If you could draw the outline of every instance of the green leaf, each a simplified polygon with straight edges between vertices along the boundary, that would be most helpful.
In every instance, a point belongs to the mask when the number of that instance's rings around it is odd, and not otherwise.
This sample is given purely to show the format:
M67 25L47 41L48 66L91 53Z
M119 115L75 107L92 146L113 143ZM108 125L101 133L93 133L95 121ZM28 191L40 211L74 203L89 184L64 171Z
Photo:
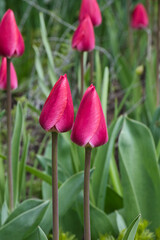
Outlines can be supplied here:
M38 228L38 232L39 240L47 240L47 238L45 234L41 228L39 226Z
M36 229L44 215L49 203L48 201L44 202L35 200L28 200L19 205L17 209L16 208L9 217L6 222L0 229L0 239L6 240L10 240L12 235L12 239L21 240L26 238Z
M102 108L106 119L107 109L108 94L109 80L109 71L108 67L105 67L103 79L102 90L102 96L101 98Z
M90 205L90 211L91 227L92 239L94 240L98 239L98 238L100 234L104 234L108 232L112 234L114 232L113 227L107 215L101 210L97 208L91 204Z
M100 52L96 51L95 58L96 72L96 86L97 92L100 97L101 93L101 89L102 83L101 85L102 80L101 65L101 63L99 53Z
M53 85L54 85L56 81L56 79L54 69L54 64L52 54L52 52L48 41L46 28L44 20L43 13L41 13L39 14L40 20L40 27L42 39L47 55L49 62L49 72L51 76L50 78L52 86Z
M105 203L105 211L107 214L119 209L121 209L123 206L123 200L121 196L114 191L111 187L107 186L106 196Z
M1 211L1 224L2 226L8 217L8 207L6 202L6 200L3 204Z
M24 119L23 118L23 114L22 107L20 103L17 104L17 105L15 121L13 133L12 142L12 166L13 184L14 202L14 206L16 205L18 201L19 191L19 160L20 146L22 130L23 123Z
M59 215L62 216L66 213L68 209L72 206L76 199L78 194L79 194L83 187L84 179L84 171L83 171L76 174L75 174L64 182L59 189ZM91 170L91 174L92 172L94 170Z
M157 209L160 209L160 193L159 189L160 183L160 175L157 156L153 139L151 134L148 128L144 125L138 122L126 118L120 135L119 142L120 164L120 168L122 184L123 192L124 203L125 219L127 224L129 224L135 216L141 213L142 217L150 222L150 228L154 230L159 227L160 221L160 215Z
M24 148L21 161L20 163L19 178L19 198L20 196L20 195L22 187L23 180L25 172L25 165L27 157L29 145L29 137L27 134L26 139L26 140L24 144Z
M46 182L51 185L52 185L52 177L45 173L40 171L41 170L37 170L36 168L28 166L27 164L25 168L27 172L29 172L35 176Z
M44 80L45 80L43 68L40 60L40 54L38 48L35 46L33 46L33 48L35 52L35 67L38 74L38 83L43 93L44 93L45 97L48 97L49 93L49 89L47 88L45 83Z
M135 237L138 226L140 219L141 215L138 215L129 226L127 230L123 239L124 240L133 240Z
M125 229L127 228L127 227L123 218L121 214L117 212L119 211L116 211L116 212L116 220L119 232L121 232Z
M107 145L108 146L102 146L102 147L98 149L98 153L97 153L94 165L95 169L96 169L93 175L92 182L93 190L96 202L97 202L97 206L101 209L104 210L105 204L106 191L107 187L107 182L109 170L109 166L112 154L115 141L122 125L123 121L123 117L120 117L116 123L111 131L109 131L109 137L110 139Z

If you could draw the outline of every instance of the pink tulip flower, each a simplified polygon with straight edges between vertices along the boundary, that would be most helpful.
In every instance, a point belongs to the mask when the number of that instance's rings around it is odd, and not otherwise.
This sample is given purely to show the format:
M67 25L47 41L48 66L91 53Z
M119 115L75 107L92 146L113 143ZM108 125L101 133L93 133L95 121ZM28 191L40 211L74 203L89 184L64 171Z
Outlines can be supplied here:
M61 76L52 89L43 107L40 117L39 121L41 126L47 131L49 131L54 132L52 131L60 132L64 132L69 131L72 127L74 119L74 111L72 98L70 89L66 74L62 76Z
M4 56L4 58L2 58L2 62L0 68L0 89L5 90L7 90L7 60ZM12 63L10 63L10 74L11 84L11 88L12 90L17 88L18 86L18 84L16 72Z
M140 4L137 4L132 13L131 18L131 27L137 29L146 28L148 25L148 17L145 7L144 8L143 4L139 3Z
M98 3L97 4L97 0L82 0L80 11L79 18L80 22L87 16L85 15L89 15L89 16L91 19L93 25L96 26L100 25L102 21L102 18Z
M104 144L108 141L108 137L107 128L106 124L105 119L101 105L101 103L95 88L92 84L86 91L84 95L80 104L72 131L71 136L71 140L77 144L81 146L84 146L97 147Z
M22 55L24 51L24 42L21 34L17 26L13 11L10 8L4 15L1 21L0 26L0 55L10 58L13 57L17 57Z
M94 49L95 45L95 38L93 26L89 16L87 16L79 25L75 32L74 33L72 40L72 48L74 48L78 50L79 51L90 51Z

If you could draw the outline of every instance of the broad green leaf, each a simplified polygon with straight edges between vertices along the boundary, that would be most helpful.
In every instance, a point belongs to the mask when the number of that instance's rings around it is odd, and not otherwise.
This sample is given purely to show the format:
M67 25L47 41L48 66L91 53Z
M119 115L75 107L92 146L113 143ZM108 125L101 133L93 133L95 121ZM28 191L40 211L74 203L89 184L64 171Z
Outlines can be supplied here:
M109 170L109 166L112 154L115 141L122 125L123 121L123 117L120 117L114 126L109 133L109 142L107 143L107 147L106 145L99 148L95 161L94 166L96 170L94 172L92 180L93 185L93 190L95 198L97 205L100 209L104 210L106 193L108 176ZM103 148L103 152L102 150Z
M139 213L142 215L142 218L148 220L150 223L149 227L154 230L160 226L160 215L157 209L160 209L160 193L159 189L160 183L160 175L157 156L154 143L153 138L149 130L146 126L141 123L126 118L120 135L119 142L120 164L120 168L122 184L123 192L124 203L125 219L128 225Z
M59 215L62 216L66 213L68 209L72 206L76 199L78 194L79 194L83 187L84 179L84 173L83 171L74 175L64 182L59 189ZM92 172L94 170L91 170L91 174Z
M39 239L37 240L47 240L47 237L43 231L39 226L38 228L38 235Z
M22 203L24 207L24 210L21 204L16 210L15 208L15 210L8 219L6 223L0 229L0 239L6 240L10 240L12 235L12 239L21 240L26 238L36 229L40 222L43 217L46 210L49 202L44 202L40 201L39 200L38 205L34 204L35 206L29 209L27 205L26 204L27 200L25 203Z
M1 213L1 224L2 226L8 217L8 207L6 202L4 202L2 206Z
M142 215L138 215L129 226L127 230L123 239L124 240L134 240L138 226L141 216Z
M20 146L22 130L23 123L24 119L23 118L23 114L22 107L20 103L17 104L17 105L15 121L13 133L12 142L12 166L13 184L14 202L14 206L17 204L19 195L19 160Z
M40 20L40 27L42 40L46 51L49 63L49 72L51 76L50 78L51 80L51 84L54 85L56 81L56 79L54 69L54 65L52 53L48 40L47 36L47 32L44 20L43 13L41 13L39 14Z
M90 213L91 225L91 229L92 239L94 240L98 239L99 235L102 234L108 233L108 232L112 234L114 232L113 227L107 215L101 210L97 208L91 204L90 205Z
M107 109L108 96L109 80L109 71L108 67L105 67L103 79L102 90L102 95L101 100L103 112L105 116L105 120L106 119Z
M153 118L151 122L151 126L150 127L153 135L154 141L155 139L155 144L157 145L160 139L160 107L158 107L153 115Z
M51 185L52 185L52 177L45 173L33 167L31 167L27 165L26 166L25 168L27 172L29 172L35 176L46 182Z
M4 162L2 157L0 153L0 208L1 208L4 201L5 186L5 169L4 171L5 167Z
M105 202L105 212L108 214L114 211L122 208L123 206L123 200L121 196L110 187L108 185L107 188Z
M0 121L2 119L5 114L6 111L4 110L3 109L0 113Z
M116 220L119 232L120 232L127 228L127 227L123 218L121 214L120 213L119 214L117 210L116 213Z

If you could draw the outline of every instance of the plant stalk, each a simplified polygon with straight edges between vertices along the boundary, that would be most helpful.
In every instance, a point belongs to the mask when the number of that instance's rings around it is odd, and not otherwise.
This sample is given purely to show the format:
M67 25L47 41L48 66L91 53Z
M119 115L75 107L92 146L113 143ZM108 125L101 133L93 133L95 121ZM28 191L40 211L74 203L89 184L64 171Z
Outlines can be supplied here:
M84 179L84 240L89 240L91 239L90 226L90 216L89 199L89 191L90 175L90 170L91 154L91 150L93 150L89 147L86 147L85 150L85 162Z
M58 138L58 133L56 132L52 132L52 201L53 219L53 239L55 240L59 240L59 223L58 206L58 165L57 156Z
M8 168L8 175L9 193L9 206L11 211L13 208L13 185L12 168L12 161L11 144L11 87L10 70L10 65L11 59L9 58L7 58L7 150Z
M84 68L83 55L84 55L82 51L81 53L81 98L82 100L84 89Z
M94 82L93 74L94 72L94 54L93 50L89 53L90 57L90 81L92 85Z
M159 70L160 66L160 62L159 64L160 58L160 0L156 1L158 2L158 11L157 26L157 85L156 83L157 87L157 107L159 104L159 89L160 73L160 68Z

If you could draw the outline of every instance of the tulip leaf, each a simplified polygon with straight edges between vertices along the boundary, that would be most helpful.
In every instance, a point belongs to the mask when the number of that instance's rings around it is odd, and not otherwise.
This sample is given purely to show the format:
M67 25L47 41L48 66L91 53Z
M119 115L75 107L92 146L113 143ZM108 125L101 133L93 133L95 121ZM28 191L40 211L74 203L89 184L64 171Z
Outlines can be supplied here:
M5 201L2 206L1 213L1 224L2 226L8 217L8 207L6 201Z
M45 83L44 80L45 80L43 68L40 60L40 54L38 48L35 46L33 46L33 48L35 52L35 66L39 79L38 79L39 81L38 82L41 89L45 96L46 97L48 97L49 93L49 89L47 88Z
M47 32L44 20L43 13L40 13L39 15L40 19L40 23L41 35L42 39L47 55L49 62L49 69L51 84L54 85L56 81L56 75L55 77L54 67L55 69L52 55L52 53L48 40L47 36Z
M79 193L83 188L84 178L84 171L78 172L80 173L75 174L69 178L63 183L59 189L59 214L60 216L64 215L67 211L73 204L74 203L76 198ZM91 169L90 172L91 174L93 171L93 169Z
M103 79L102 90L102 95L101 99L102 107L105 118L106 120L107 108L108 95L109 79L109 71L108 67L105 67Z
M30 235L26 238L22 240L48 240L47 236L45 234L42 229L38 226L38 228Z
M99 51L96 51L95 55L95 59L96 65L95 63L96 67L96 87L98 95L101 96L101 90L102 84L101 85L102 77L101 71L102 73L101 68L101 62L100 58Z
M116 212L116 220L119 232L120 232L127 228L126 224L121 214L117 212L119 211L116 211Z
M141 123L126 118L119 138L120 167L121 178L122 182L124 205L124 211L126 223L128 224L140 213L142 216L142 218L148 220L150 223L149 227L154 230L160 226L160 215L157 209L160 209L160 193L159 189L160 183L160 175L157 156L154 143L153 138L149 130L146 126Z
M52 177L45 173L41 171L36 169L36 168L28 166L27 164L26 167L25 166L27 172L29 172L35 176L46 182L51 185L52 185Z
M124 236L123 240L131 240L135 239L135 237L137 230L138 226L141 216L142 215L138 215L132 222L129 226Z
M13 183L14 201L14 206L16 205L18 201L19 192L19 160L20 146L22 130L23 123L24 119L23 118L23 114L22 107L20 103L18 103L17 106L16 112L15 123L13 132L12 143L12 165Z
M97 240L100 234L104 234L108 232L111 233L113 233L114 232L112 224L109 219L107 215L106 215L104 211L103 211L98 208L97 208L91 204L90 205L90 211L91 227L92 239Z
M97 205L100 209L104 210L105 206L105 201L107 186L107 182L109 170L109 166L111 158L114 145L116 139L122 125L123 121L123 117L120 117L117 121L113 128L109 130L109 142L107 143L107 147L106 145L99 148L98 150L94 164L95 169L92 180L92 183L94 195Z
M26 238L36 229L44 215L45 212L48 206L48 201L45 202L36 200L27 200L21 204L14 210L5 223L0 229L0 239L6 240L10 240L12 235L12 239L21 240Z

